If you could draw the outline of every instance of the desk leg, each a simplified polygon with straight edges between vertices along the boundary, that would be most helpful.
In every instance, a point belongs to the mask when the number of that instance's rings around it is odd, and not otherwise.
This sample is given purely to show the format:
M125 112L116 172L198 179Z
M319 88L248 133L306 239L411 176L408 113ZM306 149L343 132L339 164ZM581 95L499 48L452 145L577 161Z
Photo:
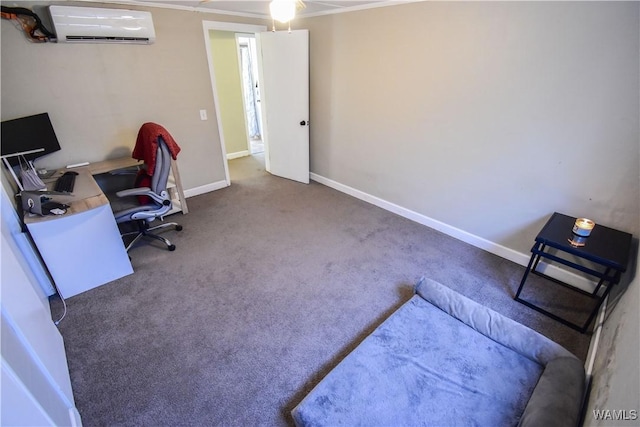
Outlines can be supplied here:
M608 277L611 270L611 268L609 267L607 267L604 273L604 277L601 278L598 284L592 294L593 296L597 296L597 294L601 287L605 281L605 277ZM611 286L611 284L608 285Z
M603 303L606 298L610 292L614 284L618 283L621 275L621 271L616 271L613 281L608 281L606 288L601 298L598 299L598 302L591 313L589 317L582 327L581 333L585 333L588 327L594 319ZM597 293L597 289L603 284L604 279L602 279L598 285L594 294ZM607 269L607 273L608 271L611 269Z
M519 287L514 299L515 300L569 327L582 333L586 333L589 326L595 317L614 284L618 283L621 275L621 271L617 271L614 277L607 280L603 278L600 280L593 294L590 296L597 297L598 290L607 282L603 296L597 299L597 303L585 323L581 326L568 321L527 301L519 298L529 273L535 272L540 258L540 252L536 244L532 249L533 253L523 276ZM612 269L608 267L605 274L606 278ZM583 291L584 294L588 295L590 294Z
M532 265L534 264L534 260L536 260L535 265L536 265L536 267L540 257L534 252L531 257L530 260L521 280L519 287L516 294L514 298L516 301L520 301L520 300L519 296L523 288L529 273L532 269ZM537 244L532 248L532 252L535 250L538 245Z
M537 269L541 256L540 254L543 253L546 247L546 244L535 244L531 251L535 255L537 255L535 262L532 268L532 271L536 273Z

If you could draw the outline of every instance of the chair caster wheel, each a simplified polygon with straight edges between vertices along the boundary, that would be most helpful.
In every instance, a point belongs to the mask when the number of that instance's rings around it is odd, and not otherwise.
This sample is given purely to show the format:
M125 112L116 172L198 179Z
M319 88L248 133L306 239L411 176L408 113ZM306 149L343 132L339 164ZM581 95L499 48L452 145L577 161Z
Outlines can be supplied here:
M181 231L183 228L183 226L181 225L176 225L175 230L177 231Z
M168 246L168 250L170 251L174 251L176 248L177 247L173 244L172 244Z

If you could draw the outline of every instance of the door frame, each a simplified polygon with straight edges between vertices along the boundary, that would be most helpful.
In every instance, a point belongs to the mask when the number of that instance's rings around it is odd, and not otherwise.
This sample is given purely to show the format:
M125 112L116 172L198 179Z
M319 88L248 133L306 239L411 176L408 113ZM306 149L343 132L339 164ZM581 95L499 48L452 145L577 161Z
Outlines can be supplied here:
M219 99L218 98L214 64L211 49L209 30L227 31L237 33L249 33L254 34L269 31L266 25L245 24L216 21L203 21L203 31L211 82L211 89L213 93L215 113L217 122L223 160L226 184L228 187L231 183L230 178L226 147L224 139L222 119L221 119ZM263 123L263 127L267 126Z

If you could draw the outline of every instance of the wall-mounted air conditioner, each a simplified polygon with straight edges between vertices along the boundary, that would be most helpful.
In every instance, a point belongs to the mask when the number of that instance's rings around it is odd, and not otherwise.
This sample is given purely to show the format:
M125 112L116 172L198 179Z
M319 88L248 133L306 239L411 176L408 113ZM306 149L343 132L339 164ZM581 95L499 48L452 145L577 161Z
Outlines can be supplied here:
M51 5L49 9L57 37L57 42L124 43L152 44L155 40L155 33L151 13L144 11L67 6L61 6Z

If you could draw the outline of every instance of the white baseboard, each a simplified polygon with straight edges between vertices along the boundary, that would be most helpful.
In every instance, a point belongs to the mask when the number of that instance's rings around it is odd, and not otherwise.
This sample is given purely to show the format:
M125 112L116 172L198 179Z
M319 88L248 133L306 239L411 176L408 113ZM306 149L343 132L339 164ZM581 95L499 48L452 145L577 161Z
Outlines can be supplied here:
M242 151L231 153L226 154L227 160L230 160L242 157L249 156L250 154L251 153L247 150L244 150Z
M187 198L214 191L227 187L228 183L224 180L220 181L193 188L184 190L185 199Z
M609 296L607 296L602 304L596 317L595 324L585 363L585 372L588 384L591 380L593 375L593 370L599 346L600 339L605 318L606 310L609 298Z
M434 219L380 198L314 173L310 173L310 178L314 181L391 212L441 232L462 241L523 266L527 266L531 255L519 252ZM591 293L595 288L595 283L588 279L566 270L540 262L538 270L552 277Z

